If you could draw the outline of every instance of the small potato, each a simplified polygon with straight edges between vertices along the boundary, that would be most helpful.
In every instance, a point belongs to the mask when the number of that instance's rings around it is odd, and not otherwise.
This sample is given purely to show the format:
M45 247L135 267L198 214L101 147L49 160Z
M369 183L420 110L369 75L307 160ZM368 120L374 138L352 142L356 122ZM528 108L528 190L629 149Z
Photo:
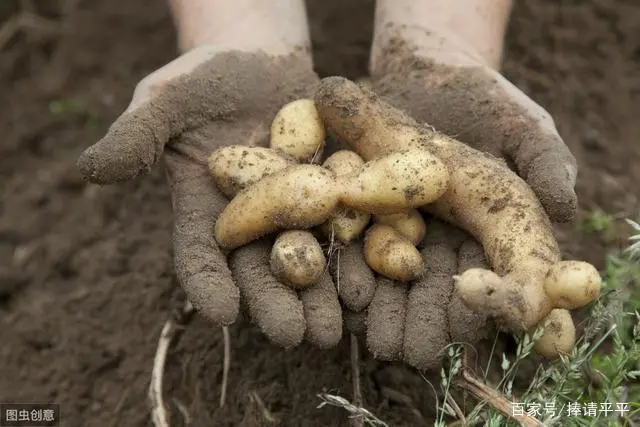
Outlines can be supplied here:
M292 156L300 162L308 162L315 157L320 158L323 150L326 133L324 125L319 115L313 100L309 99L300 99L284 105L276 115L272 123L270 141L271 148L279 150Z
M551 267L545 279L545 290L555 307L562 308L570 310L582 307L594 300L599 296L602 282L600 275L594 266L588 263L579 261L561 261Z
M322 165L336 174L336 176L342 176L351 175L357 172L365 165L365 161L355 152L348 150L340 150L328 157Z
M350 207L340 206L337 212L325 223L321 226L321 230L327 238L334 238L343 243L348 243L359 237L369 223L371 214ZM335 153L325 160L322 166L335 173L337 177L352 175L362 168L365 163L363 159L353 151L346 150L342 150Z
M412 209L407 212L387 215L375 215L375 222L381 224L388 225L392 227L416 246L422 242L426 233L426 224L420 212L415 209Z
M318 282L322 276L325 269L326 259L319 243L311 232L299 230L293 230L280 233L272 248L270 260L271 269L274 276L286 284L297 289L301 289L306 288Z
M374 224L367 232L364 242L364 251L365 261L373 270L389 279L404 282L408 282L416 279L422 275L425 269L424 262L420 253L412 243L390 226L379 224Z
M430 203L442 196L447 189L449 174L447 168L439 158L422 149L417 149L393 153L373 160L366 163L355 176L344 177L345 191L342 200L344 204L372 214L383 215L405 212L409 209L425 205Z
M342 190L332 172L318 165L295 165L262 179L233 198L221 213L215 225L215 238L222 249L234 249L275 231L289 229L307 229L325 222L336 210Z
M327 238L334 238L343 243L348 243L359 237L370 222L370 214L361 211L353 208L340 206L333 216L326 222L321 225L320 229Z
M539 323L545 328L542 336L534 345L534 351L543 357L554 358L561 354L569 354L572 350L575 343L576 333L575 326L569 311L564 309L554 309Z
M265 177L288 167L294 164L293 160L289 159L272 149L261 147L250 147L239 145L233 145L218 149L208 158L208 166L217 186L227 198L231 199L243 189Z

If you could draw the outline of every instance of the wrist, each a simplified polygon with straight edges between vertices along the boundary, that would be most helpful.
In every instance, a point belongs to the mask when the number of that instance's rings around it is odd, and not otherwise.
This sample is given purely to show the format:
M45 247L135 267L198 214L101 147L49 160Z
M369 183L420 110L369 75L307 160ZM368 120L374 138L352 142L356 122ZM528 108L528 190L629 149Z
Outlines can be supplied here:
M223 50L236 50L250 52L262 51L274 55L310 52L310 41L304 0L285 0L274 2L263 0L235 0L231 2L215 0L169 0L178 34L178 44L181 52L186 52L203 45L214 45Z
M484 65L495 69L499 68L502 56L503 42L511 6L511 0L453 0L449 1L433 0L377 0L376 5L375 28L371 56L371 68L375 71L376 63L395 53L398 48L411 50L415 56L438 59L459 65ZM397 46L399 42L405 46Z

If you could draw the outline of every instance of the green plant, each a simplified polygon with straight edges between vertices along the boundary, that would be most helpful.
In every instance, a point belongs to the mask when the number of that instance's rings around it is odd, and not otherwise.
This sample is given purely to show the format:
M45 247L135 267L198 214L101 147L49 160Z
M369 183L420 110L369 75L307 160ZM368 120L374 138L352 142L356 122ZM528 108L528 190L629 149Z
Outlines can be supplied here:
M96 128L99 123L98 117L89 110L86 104L81 101L72 99L60 99L49 102L49 110L52 115L64 115L77 117L83 120L85 128L88 130Z
M640 417L640 323L640 296L638 292L640 281L640 225L636 222L627 220L634 230L629 247L616 256L607 256L602 296L591 306L589 318L584 326L584 331L571 354L562 356L551 363L540 365L528 385L515 384L516 373L519 365L530 356L533 345L542 334L542 328L537 329L532 335L525 334L517 338L518 345L515 355L510 358L505 354L491 356L490 360L499 358L503 377L494 389L506 399L512 400L512 414L501 413L491 401L482 401L465 417L468 425L481 422L488 426L503 426L518 425L512 416L527 414L534 416L544 426L631 426L633 421ZM442 370L443 384L451 382L456 373L456 363ZM449 409L442 406L437 426L443 425L444 415L453 415ZM457 354L457 350L450 350L450 356Z
M585 233L597 233L601 234L603 238L608 239L612 238L615 230L615 220L614 216L599 209L597 209L587 214L577 225L579 230Z

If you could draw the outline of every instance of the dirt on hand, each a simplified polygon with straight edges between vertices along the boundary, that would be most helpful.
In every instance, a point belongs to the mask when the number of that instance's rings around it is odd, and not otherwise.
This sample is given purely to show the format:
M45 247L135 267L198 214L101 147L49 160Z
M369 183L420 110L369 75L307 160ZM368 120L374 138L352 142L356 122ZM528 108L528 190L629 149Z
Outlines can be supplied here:
M170 196L161 167L147 177L118 186L100 187L84 183L74 165L79 153L101 137L130 101L132 90L141 78L174 58L175 35L165 1L86 0L67 11L60 6L67 1L35 2L39 13L56 25L52 32L45 27L23 29L2 47L0 100L4 106L0 147L0 265L12 273L2 276L0 303L3 345L0 350L0 401L59 402L65 426L146 426L150 423L146 393L157 341L163 323L183 295L175 282L171 240L172 225ZM639 74L637 2L630 0L592 1L569 5L552 0L516 2L507 39L504 74L550 112L579 165L577 187L580 220L596 207L612 213L637 214L640 180L638 136L640 129L635 110L640 95L632 80ZM222 333L198 315L168 358L164 393L175 426L192 425L245 426L268 425L295 426L347 425L347 415L341 408L318 408L316 394L325 390L351 399L348 340L333 350L321 352L307 344L285 352L244 319L230 327L233 356L226 407L218 408L222 370ZM308 2L316 66L320 76L341 75L355 80L366 73L374 2L370 0L342 1ZM432 426L433 398L431 389L418 374L404 366L376 361L366 354L362 368L364 405L392 426ZM571 224L556 228L566 256L603 266L605 251L625 242L623 238L606 241L594 234L581 233ZM0 2L0 21L17 14L16 2Z

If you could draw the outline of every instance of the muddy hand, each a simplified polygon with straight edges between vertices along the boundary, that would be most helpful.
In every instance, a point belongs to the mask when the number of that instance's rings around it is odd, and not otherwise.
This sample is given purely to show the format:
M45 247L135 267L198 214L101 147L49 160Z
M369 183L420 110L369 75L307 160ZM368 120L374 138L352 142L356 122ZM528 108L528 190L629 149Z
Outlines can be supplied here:
M374 90L391 104L406 111L416 119L477 149L505 159L533 189L553 222L566 222L573 220L577 207L577 198L574 190L577 173L576 160L562 140L549 113L503 77L500 73L486 65L484 58L460 42L427 30L396 28L390 25L378 38L383 41L374 44L371 69ZM419 41L421 48L416 48L415 41Z
M454 342L474 344L492 334L494 330L493 322L487 316L470 310L456 292L452 276L474 267L487 268L487 263L481 246L468 234L439 220L429 219L427 225L427 234L419 247L427 269L422 279L410 284L399 283L380 277L374 279L372 273L363 276L361 269L351 271L353 264L344 264L342 273L343 277L365 277L372 282L360 288L368 290L362 296L367 300L368 307L359 311L352 310L345 304L344 323L347 330L357 335L365 337L367 349L379 360L392 361L403 361L420 370L439 369L448 345ZM341 283L349 286L350 281L342 279Z
M174 219L173 241L177 276L189 299L198 310L217 325L227 325L234 322L238 314L240 294L249 301L250 314L271 340L285 347L295 346L302 341L305 331L318 331L326 319L305 315L305 307L313 305L320 296L298 295L277 282L269 273L268 257L254 247L240 248L233 256L244 261L228 267L227 255L220 250L213 236L215 221L228 202L216 187L206 167L207 158L217 147L234 144L267 145L270 124L279 108L287 102L310 95L317 81L308 56L273 57L268 55L228 51L222 52L211 46L204 46L193 50L150 75L138 84L130 106L112 125L104 138L83 153L78 162L80 170L89 181L100 184L108 184L127 181L147 172L163 157L171 190ZM309 333L308 338L322 346L334 345L318 333ZM261 289L267 296L256 298L255 289Z

